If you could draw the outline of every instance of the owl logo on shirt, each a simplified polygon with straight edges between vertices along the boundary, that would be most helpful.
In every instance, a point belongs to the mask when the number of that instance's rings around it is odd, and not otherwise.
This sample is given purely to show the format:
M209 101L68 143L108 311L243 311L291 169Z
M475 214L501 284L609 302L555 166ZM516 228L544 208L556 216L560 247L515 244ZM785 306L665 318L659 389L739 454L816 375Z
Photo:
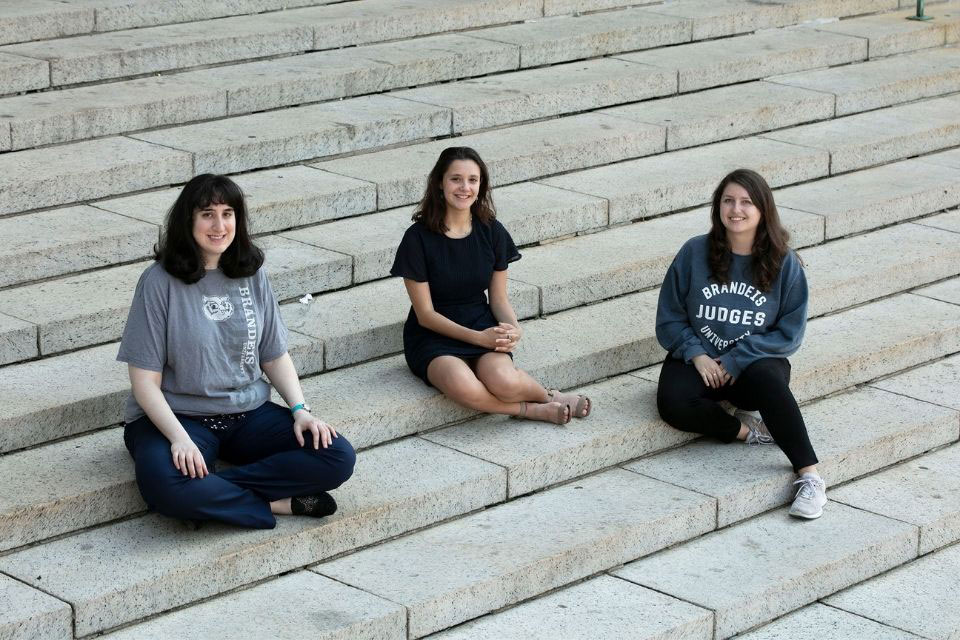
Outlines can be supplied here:
M234 311L234 307L228 296L209 296L203 295L203 311L207 318L214 321L219 322L225 321L231 317Z

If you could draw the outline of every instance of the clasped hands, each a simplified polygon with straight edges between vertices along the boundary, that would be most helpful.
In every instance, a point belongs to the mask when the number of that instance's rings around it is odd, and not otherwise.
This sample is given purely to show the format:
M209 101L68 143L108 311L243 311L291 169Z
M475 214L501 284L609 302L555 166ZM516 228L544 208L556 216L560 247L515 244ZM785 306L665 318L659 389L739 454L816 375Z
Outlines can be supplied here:
M724 368L719 362L705 354L701 354L692 358L692 362L704 382L708 387L716 389L733 382L733 378Z
M522 330L518 327L501 321L497 326L487 328L481 332L484 347L490 348L497 352L501 352L508 353L513 351L522 336Z

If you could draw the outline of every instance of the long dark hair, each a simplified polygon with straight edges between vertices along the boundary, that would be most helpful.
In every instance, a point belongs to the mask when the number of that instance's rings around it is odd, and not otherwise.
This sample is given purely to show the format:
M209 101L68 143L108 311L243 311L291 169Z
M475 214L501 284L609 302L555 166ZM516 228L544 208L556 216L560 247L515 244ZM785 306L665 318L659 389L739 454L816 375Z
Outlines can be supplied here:
M421 222L434 232L443 234L447 229L444 223L446 203L443 193L443 176L455 160L469 160L475 162L480 170L480 183L476 200L471 206L471 212L483 223L489 225L495 218L496 214L489 182L489 173L487 167L476 151L469 147L448 147L442 151L428 177L424 194L411 219L415 222Z
M263 265L264 254L250 239L247 227L247 213L243 192L237 184L225 176L210 174L201 174L190 180L183 188L175 202L166 215L164 230L154 250L155 258L167 272L188 284L194 283L203 278L206 272L203 257L193 237L194 213L213 204L226 204L234 210L235 234L233 241L220 257L219 266L228 278L251 277Z
M763 177L756 172L748 169L736 169L724 177L713 193L709 239L708 262L712 278L720 283L728 283L731 258L730 247L720 214L722 196L725 189L732 182L744 188L761 215L752 247L752 274L755 286L762 291L768 291L772 283L779 275L784 260L789 251L789 232L782 226L771 189Z

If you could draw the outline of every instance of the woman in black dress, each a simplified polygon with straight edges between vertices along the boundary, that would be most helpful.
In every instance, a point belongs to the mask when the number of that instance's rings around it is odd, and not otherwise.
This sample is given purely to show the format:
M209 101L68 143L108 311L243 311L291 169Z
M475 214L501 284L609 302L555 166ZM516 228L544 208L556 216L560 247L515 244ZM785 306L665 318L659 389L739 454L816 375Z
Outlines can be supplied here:
M585 418L591 410L590 400L584 396L547 390L530 376L513 365L512 353L523 334L507 295L507 267L521 257L508 232L495 217L487 168L475 150L465 146L445 148L429 175L425 193L400 244L391 274L403 277L412 307L404 327L404 354L412 372L456 402L472 409L564 424L572 417Z

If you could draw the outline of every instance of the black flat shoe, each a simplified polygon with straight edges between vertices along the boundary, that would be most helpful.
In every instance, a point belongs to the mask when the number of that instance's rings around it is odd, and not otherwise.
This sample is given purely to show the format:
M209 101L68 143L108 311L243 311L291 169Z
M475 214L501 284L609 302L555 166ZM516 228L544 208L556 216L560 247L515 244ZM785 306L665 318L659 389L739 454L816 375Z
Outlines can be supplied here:
M337 511L337 504L332 496L325 492L314 495L302 496L291 498L291 510L294 515L302 515L314 517L323 517L331 515Z

